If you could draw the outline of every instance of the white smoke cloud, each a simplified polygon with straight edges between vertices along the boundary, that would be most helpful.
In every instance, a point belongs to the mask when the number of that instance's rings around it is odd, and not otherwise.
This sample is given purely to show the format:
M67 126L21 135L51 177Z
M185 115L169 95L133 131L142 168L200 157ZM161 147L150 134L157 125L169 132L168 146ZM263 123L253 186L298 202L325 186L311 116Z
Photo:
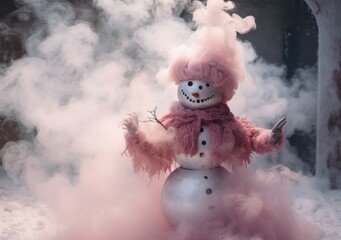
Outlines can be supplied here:
M296 131L300 131L308 135L313 135L315 131L317 95L316 88L317 76L316 67L303 69L299 69L290 81L285 79L286 70L284 66L279 66L268 63L258 56L255 51L249 43L243 43L246 64L248 72L248 76L242 84L240 84L236 94L230 103L231 108L234 114L248 116L260 127L271 128L281 118L286 117L288 122L284 128L284 132L287 138L291 137ZM254 156L254 160L252 164L263 166L269 165L269 163L280 163L289 166L297 171L311 172L312 168L303 162L298 155L297 147L291 146L287 140L283 149L279 154L276 153L268 155L268 157L260 156Z
M175 6L183 6L184 2L166 0L157 2L150 0L121 1L95 0L93 6L98 12L97 23L77 19L77 10L69 3L62 1L25 1L38 17L40 25L26 41L27 55L10 66L0 78L0 113L13 115L27 126L37 126L38 136L31 142L24 141L7 145L2 151L4 166L11 178L24 182L35 195L51 206L64 230L56 239L89 239L181 239L182 232L169 236L169 230L159 210L159 195L165 176L151 180L142 174L138 175L133 172L130 160L121 154L125 147L120 122L131 112L137 112L142 120L156 105L160 116L168 111L169 104L176 99L176 87L165 79L164 70L175 48L186 42L191 32L190 27L178 17L161 18L162 14L169 14ZM290 136L297 129L310 133L314 127L315 117L315 94L314 83L305 79L315 78L314 72L301 70L291 85L284 82L285 68L266 63L257 57L250 44L243 43L249 77L240 86L230 105L233 112L238 115L249 115L260 127L269 127L284 115L289 119L284 131ZM302 162L287 143L279 159L284 163L293 163L303 169ZM253 204L262 204L257 195L251 195L249 201Z

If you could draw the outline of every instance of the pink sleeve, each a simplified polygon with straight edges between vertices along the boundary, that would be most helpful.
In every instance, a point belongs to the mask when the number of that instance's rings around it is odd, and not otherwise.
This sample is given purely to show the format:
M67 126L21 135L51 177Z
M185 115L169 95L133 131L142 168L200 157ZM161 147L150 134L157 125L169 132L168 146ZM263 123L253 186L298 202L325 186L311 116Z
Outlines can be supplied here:
M279 150L283 144L284 140L284 134L282 133L281 137L278 143L274 144L270 143L269 138L272 130L261 128L256 127L250 123L250 121L246 118L239 118L239 120L244 126L245 130L246 130L250 140L252 149L255 152L262 154L277 150Z
M173 162L173 158L170 144L166 142L161 142L153 144L148 141L144 133L139 130L135 134L125 133L126 147L125 152L128 156L132 157L133 161L134 169L136 172L143 171L148 173L150 177L157 175L163 172L169 171Z

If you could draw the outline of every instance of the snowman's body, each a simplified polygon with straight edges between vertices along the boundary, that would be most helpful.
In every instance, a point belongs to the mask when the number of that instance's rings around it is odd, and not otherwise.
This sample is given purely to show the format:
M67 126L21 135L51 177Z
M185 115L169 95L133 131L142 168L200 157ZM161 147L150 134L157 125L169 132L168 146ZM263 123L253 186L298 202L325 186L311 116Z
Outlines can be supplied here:
M224 167L220 166L221 160L215 158L212 152L212 137L206 124L201 124L200 128L200 132L197 139L197 153L193 155L183 154L176 154L176 150L173 148L174 159L181 166L169 175L164 185L162 195L162 207L164 214L171 225L176 226L180 224L199 226L214 226L223 224L226 217L224 213L223 200L223 191L227 184L228 171ZM211 86L206 81L192 80L190 81L185 81L179 85L178 92L179 101L185 108L192 109L204 109L216 106L222 100L218 90ZM209 99L202 102L201 99ZM227 144L225 147L232 147ZM198 103L196 99L199 99Z
M169 175L164 185L162 195L162 207L164 214L171 225L176 226L182 223L189 225L203 225L208 226L213 225L215 226L224 224L225 218L222 197L223 190L227 185L227 181L228 171L219 165L217 160L213 161L211 151L211 138L207 126L201 125L200 132L197 143L198 145L198 153L192 156L181 154L173 156L180 166Z
M227 186L227 179L228 173L226 169L220 166L207 169L187 169L180 167L172 172L167 179L163 187L161 204L165 217L171 225L176 227L183 224L194 226L220 226L224 224L226 219L223 204L223 193Z

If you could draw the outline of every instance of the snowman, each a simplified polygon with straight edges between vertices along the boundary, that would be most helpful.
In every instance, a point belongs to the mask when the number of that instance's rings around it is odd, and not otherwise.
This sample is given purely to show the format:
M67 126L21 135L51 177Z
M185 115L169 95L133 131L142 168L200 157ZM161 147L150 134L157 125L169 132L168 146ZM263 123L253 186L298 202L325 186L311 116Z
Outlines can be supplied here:
M227 103L234 96L240 80L245 76L245 71L242 56L241 48L236 39L236 32L244 33L253 27L251 18L241 19L240 17L232 16L225 12L228 3L221 0L211 0L205 8L200 8L194 12L194 18L199 28L192 35L187 46L183 47L170 63L169 70L169 76L178 86L177 94L178 100L171 105L169 114L157 120L171 137L157 143L149 140L148 133L141 129L137 115L133 114L122 122L127 130L125 135L126 143L126 152L133 160L135 171L144 171L153 176L170 170L175 161L179 166L168 177L163 185L161 204L164 215L170 225L176 228L183 224L199 227L209 227L220 226L228 223L222 197L226 188L229 184L228 180L230 172L249 163L253 151L262 154L279 149L283 141L282 129L286 122L284 117L270 130L256 127L246 118L235 116L230 110Z

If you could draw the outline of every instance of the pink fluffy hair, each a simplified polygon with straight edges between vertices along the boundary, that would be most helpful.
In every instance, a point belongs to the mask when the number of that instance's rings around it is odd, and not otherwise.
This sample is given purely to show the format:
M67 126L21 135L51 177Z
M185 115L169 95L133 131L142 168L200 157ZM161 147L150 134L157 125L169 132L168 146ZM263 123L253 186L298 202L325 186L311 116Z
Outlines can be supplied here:
M218 88L223 95L222 103L228 101L233 97L238 86L239 81L243 80L245 73L243 58L243 53L241 47L236 38L236 32L244 33L255 27L255 25L253 17L247 17L243 19L236 14L230 15L224 11L233 8L230 2L225 2L221 0L208 1L206 8L203 4L196 3L197 7L193 13L193 17L198 28L191 36L188 45L181 47L171 62L169 69L171 80L177 84L181 81L190 80L204 80L210 82L214 87Z

